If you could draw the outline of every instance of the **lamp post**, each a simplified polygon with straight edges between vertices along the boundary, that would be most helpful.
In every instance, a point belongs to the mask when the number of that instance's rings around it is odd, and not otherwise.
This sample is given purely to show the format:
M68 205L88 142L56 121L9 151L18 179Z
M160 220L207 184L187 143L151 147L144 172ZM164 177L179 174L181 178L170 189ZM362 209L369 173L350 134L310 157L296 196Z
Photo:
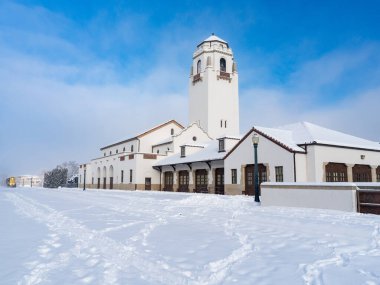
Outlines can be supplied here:
M255 202L260 203L259 190L259 185L258 168L258 163L257 156L258 158L257 151L259 140L259 136L255 133L252 137L252 141L254 148L254 182L255 198Z
M86 164L84 164L84 182L83 191L87 190L86 189Z

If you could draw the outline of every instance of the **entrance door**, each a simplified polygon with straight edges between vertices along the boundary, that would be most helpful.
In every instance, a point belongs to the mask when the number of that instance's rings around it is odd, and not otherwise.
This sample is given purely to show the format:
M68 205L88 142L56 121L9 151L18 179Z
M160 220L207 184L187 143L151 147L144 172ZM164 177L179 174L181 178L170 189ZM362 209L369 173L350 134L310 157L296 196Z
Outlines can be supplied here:
M169 171L170 172L165 172L164 175L164 191L173 191L173 172Z
M207 170L203 169L199 169L201 170L196 170L195 175L196 177L195 181L196 183L195 192L200 193L208 193L208 187L207 189L208 183L208 174Z
M224 194L224 168L219 168L215 169L215 194L225 195Z
M103 180L103 189L106 189L106 177L104 177Z
M146 177L145 180L145 190L151 190L151 178L150 177Z
M245 194L253 196L254 194L254 165L247 165L245 169ZM262 164L258 164L259 184L259 193L261 193L260 190L260 184L267 181L267 174L266 167Z
M189 192L189 172L185 170L186 171L179 171L179 186L178 191L181 192Z
M109 185L110 188L108 189L113 189L113 177L110 177L110 187Z
M97 181L97 189L100 189L100 180L102 179L98 178Z

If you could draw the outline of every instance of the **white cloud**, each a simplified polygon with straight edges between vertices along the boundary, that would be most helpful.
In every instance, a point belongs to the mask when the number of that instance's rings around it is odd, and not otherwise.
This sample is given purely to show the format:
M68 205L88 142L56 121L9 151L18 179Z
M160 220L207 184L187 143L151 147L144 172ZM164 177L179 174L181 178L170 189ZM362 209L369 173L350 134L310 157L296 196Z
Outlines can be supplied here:
M87 25L87 31L73 29L73 23L62 16L50 12L44 9L11 4L8 8L20 18L25 18L30 27L21 26L15 21L10 21L11 29L0 28L0 93L2 110L1 115L0 133L12 134L0 137L0 147L5 151L0 153L3 168L0 172L35 173L67 160L87 161L101 153L97 151L101 146L125 139L166 120L176 119L181 123L187 124L188 100L188 79L192 53L197 41L206 36L202 19L208 19L210 28L219 23L208 10L197 17L187 16L195 25L189 26L184 19L175 19L154 34L143 33L149 30L146 17L131 15L121 21L103 27L104 20L101 14ZM380 103L379 67L368 68L368 62L379 61L379 44L371 43L357 48L336 50L302 63L281 87L270 83L270 71L263 64L256 69L258 78L263 72L266 83L254 85L249 81L244 82L245 88L240 90L241 130L245 131L253 125L275 126L302 120L309 121L366 138L380 141L380 128L375 114ZM148 55L128 58L129 62L119 63L92 52L91 45L98 44L106 51L118 44L128 53L129 49L147 48ZM333 103L328 102L332 92L324 93L331 86L347 84L351 75L365 74L366 78L357 81L356 90L346 90L344 95ZM72 31L78 41L77 45L64 36ZM31 50L21 45L23 37ZM51 50L53 54L44 55L46 50ZM238 70L243 74L251 70ZM274 55L271 60L279 60ZM92 39L92 33L97 35Z

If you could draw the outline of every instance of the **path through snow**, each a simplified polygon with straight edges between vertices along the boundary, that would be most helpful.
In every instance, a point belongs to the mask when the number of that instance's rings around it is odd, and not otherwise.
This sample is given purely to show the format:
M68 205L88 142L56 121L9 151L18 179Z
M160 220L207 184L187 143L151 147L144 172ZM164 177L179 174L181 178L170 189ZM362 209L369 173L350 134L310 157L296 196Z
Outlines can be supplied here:
M308 284L312 285L327 284L380 284L380 216L364 215L334 211L272 207L255 207L250 197L227 197L211 195L174 193L113 191L82 191L70 189L12 189L0 188L0 209L3 219L1 226L4 233L0 238L0 254L3 260L9 260L9 264L0 267L0 279L7 284Z

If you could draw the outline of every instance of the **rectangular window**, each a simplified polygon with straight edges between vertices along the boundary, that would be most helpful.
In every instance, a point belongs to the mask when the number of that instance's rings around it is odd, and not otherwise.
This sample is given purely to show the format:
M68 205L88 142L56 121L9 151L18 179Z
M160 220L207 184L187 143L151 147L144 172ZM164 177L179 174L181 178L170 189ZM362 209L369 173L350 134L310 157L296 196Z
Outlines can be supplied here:
M377 176L377 182L380 182L380 173L378 173Z
M185 146L181 146L181 157L185 157Z
M133 176L133 172L131 168L130 171L130 178L129 182L132 183Z
M124 172L125 171L121 170L121 183L123 183L124 177Z
M92 184L94 184L94 178L92 176Z
M224 139L220 139L219 142L219 152L224 152L225 150L225 143Z
M231 174L232 184L237 184L237 169L231 169Z
M225 121L225 128L227 128L227 121Z
M283 166L276 166L275 168L276 182L283 182Z

